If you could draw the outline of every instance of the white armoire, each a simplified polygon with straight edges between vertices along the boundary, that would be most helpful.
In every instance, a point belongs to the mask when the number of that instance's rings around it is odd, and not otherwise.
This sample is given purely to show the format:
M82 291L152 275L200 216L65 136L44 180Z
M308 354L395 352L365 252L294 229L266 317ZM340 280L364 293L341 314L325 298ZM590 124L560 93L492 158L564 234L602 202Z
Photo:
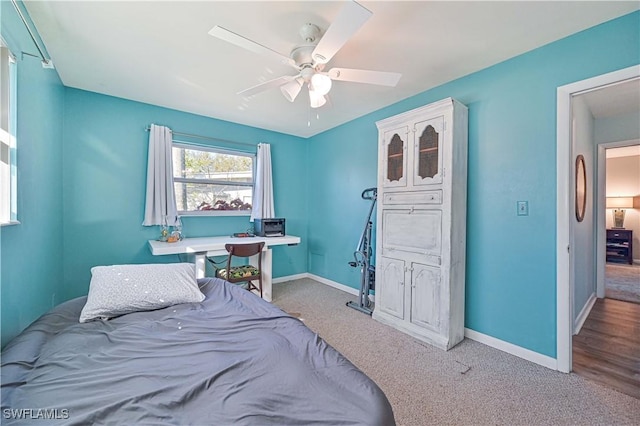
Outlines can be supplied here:
M451 98L440 101L379 121L378 182L375 300L373 318L441 349L448 350L464 338L467 148L468 123L466 106Z

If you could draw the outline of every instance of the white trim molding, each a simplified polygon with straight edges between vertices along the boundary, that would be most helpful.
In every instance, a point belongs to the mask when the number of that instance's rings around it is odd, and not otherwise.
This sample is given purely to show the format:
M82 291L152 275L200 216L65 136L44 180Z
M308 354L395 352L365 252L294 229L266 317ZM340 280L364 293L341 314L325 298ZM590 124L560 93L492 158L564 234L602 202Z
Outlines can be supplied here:
M307 272L303 273L285 276L271 279L273 283L279 283L302 279L311 279L320 283L333 287L337 289L348 293L358 295L358 290L347 286L325 278Z
M572 303L570 279L571 275L569 270L570 260L570 201L572 197L569 189L571 180L569 163L571 154L571 89L565 86L557 88L557 210L556 233L556 257L557 269L556 277L557 319L557 342L556 346L557 366L559 370L567 373L571 371L572 364L570 344L567 340L567 336L572 336L571 320L572 316Z
M328 279L308 272L307 277L321 283L337 289L348 293L354 295L358 295L358 290L356 289Z
M577 335L580 331L590 312L597 300L596 294L592 293L590 297L577 317L574 323L574 335Z
M557 360L553 358L536 352L507 342L479 332L466 328L465 329L465 337L478 342L526 360L554 370L557 370Z
M302 279L306 278L311 279L320 283L337 289L352 295L359 296L359 290L345 285L311 273L302 273L298 274L292 275L275 278L273 278L272 283L279 283ZM369 295L369 299L373 302L375 301L375 295Z
M572 152L571 135L572 120L571 99L575 95L609 85L640 77L640 65L635 65L630 67L559 87L557 89L557 196L556 257L557 319L557 342L556 346L557 360L557 370L567 373L572 370L572 352L573 320L572 311L573 289L571 265L570 246L572 240L573 218L570 203L572 199L571 187L573 166L571 159Z
M607 162L606 153L607 149L634 146L640 146L640 139L601 143L597 145L597 196L596 215L597 219L596 238L596 296L599 298L605 298L606 249L606 215L607 211L606 206L606 166ZM640 259L634 259L633 263L640 263Z
M347 293L357 296L359 295L359 290L357 289L328 279L314 274L308 273L307 277L314 280ZM373 295L369 295L369 299L372 301L375 301L375 297Z
M301 279L308 278L310 274L306 273L300 273L302 274L298 274L290 275L271 279L273 284L286 282Z

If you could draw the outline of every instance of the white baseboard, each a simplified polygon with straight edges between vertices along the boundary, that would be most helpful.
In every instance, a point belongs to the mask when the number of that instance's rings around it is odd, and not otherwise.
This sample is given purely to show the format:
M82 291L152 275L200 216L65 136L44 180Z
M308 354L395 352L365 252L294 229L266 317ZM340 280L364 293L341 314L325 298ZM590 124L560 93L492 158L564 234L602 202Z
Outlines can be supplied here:
M308 273L300 273L302 274L297 274L291 275L275 278L272 279L272 283L274 284L291 281L310 277Z
M359 294L359 290L345 285L314 274L308 273L307 277L314 280L337 289L353 295L358 296ZM375 302L375 295L369 295L369 300Z
M308 273L307 277L314 280L337 289L348 293L354 295L358 295L358 290L356 289L328 279L314 274Z
M308 278L318 282L332 287L347 293L358 296L359 290L339 283L317 275L309 273L303 273L275 278L272 281L273 284L291 281L295 280L300 279Z
M465 337L478 342L502 351L524 359L543 366L557 371L557 361L556 359L504 341L476 331L466 328L465 329Z
M574 335L577 335L580 331L589 314L597 299L596 294L592 293L588 300L574 322Z

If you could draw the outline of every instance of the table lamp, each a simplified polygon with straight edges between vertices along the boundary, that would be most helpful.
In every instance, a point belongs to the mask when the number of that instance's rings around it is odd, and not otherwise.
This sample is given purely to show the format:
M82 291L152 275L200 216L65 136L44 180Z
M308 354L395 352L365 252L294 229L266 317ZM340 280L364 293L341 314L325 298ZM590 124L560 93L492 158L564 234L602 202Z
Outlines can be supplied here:
M606 197L606 209L613 209L613 218L614 224L613 228L618 229L624 229L624 225L625 209L632 208L634 207L633 202L633 197Z

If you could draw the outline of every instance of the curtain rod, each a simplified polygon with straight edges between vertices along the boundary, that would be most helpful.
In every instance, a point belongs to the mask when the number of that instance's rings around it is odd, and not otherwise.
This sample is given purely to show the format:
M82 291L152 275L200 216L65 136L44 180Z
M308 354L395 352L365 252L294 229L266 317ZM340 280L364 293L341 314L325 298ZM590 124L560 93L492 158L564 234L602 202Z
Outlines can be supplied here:
M12 3L22 21L30 36L40 55L41 60L43 68L48 68L53 69L54 67L52 60L46 58L38 42L37 41L35 36L29 26L25 18L16 1L17 0L11 0ZM30 56L34 56L29 54L28 54Z
M202 139L227 143L245 146L249 146L255 148L256 148L256 145L252 144L239 142L218 138L211 137L192 134L181 132L172 131L172 134L180 136L187 137ZM150 127L146 127L145 129L148 133L150 131Z

